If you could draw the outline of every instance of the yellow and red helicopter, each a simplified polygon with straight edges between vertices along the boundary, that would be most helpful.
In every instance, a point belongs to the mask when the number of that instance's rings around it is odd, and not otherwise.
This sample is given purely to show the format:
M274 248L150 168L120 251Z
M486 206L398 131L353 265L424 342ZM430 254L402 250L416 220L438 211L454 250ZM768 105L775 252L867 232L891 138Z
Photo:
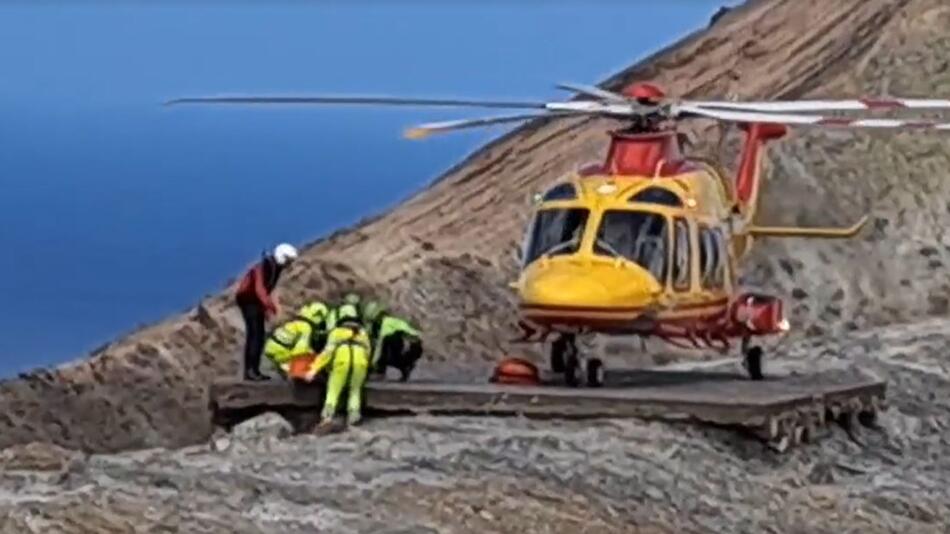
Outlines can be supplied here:
M168 103L283 104L359 104L534 109L532 113L431 123L408 129L406 135L410 138L474 127L544 118L598 116L626 120L626 127L611 132L605 160L570 174L537 197L521 253L521 270L513 288L517 290L522 341L545 341L552 335L549 366L570 385L600 386L603 382L604 362L596 358L583 359L577 350L576 335L589 334L656 336L678 347L730 349L730 340L740 340L744 367L753 380L762 379L763 348L751 343L757 337L785 334L790 328L779 297L741 290L738 283L741 262L757 237L846 238L856 235L867 221L866 216L847 228L764 227L755 224L764 144L786 135L786 125L865 128L909 128L950 130L950 124L930 120L809 114L805 112L835 112L906 109L950 109L950 100L880 99L774 101L700 101L669 99L657 85L635 82L619 92L578 84L558 84L582 98L556 102L521 102L357 96L225 96L176 99ZM732 179L715 162L683 155L675 123L691 117L737 123L746 134L737 171Z

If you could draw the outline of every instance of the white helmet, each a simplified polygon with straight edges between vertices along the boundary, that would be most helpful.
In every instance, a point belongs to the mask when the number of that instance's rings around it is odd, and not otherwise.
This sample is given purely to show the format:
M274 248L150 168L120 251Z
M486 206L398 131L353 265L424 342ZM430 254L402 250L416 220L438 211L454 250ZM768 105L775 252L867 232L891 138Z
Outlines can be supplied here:
M284 265L297 258L298 254L296 248L289 244L285 243L282 243L274 248L274 257L278 265Z

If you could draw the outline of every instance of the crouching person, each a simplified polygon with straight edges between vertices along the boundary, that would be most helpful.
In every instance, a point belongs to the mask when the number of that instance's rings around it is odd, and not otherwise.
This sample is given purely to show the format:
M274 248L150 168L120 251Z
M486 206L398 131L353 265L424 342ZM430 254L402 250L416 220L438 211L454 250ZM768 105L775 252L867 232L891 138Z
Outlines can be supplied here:
M402 381L408 380L418 360L422 355L422 348L421 332L415 328L407 321L398 317L388 314L385 309L380 303L373 301L365 305L364 317L373 345L373 356L371 362L372 371L376 374L385 376L386 367L393 367L400 371Z
M269 336L264 347L264 353L275 369L285 378L289 374L291 362L299 357L315 354L321 350L326 339L325 322L328 310L323 303L314 301L301 307L293 318L278 326Z
M363 391L369 364L370 350L370 340L363 326L357 307L351 304L343 304L337 311L334 328L328 334L325 347L314 360L304 379L310 383L325 367L329 370L324 403L318 430L324 430L331 426L337 411L338 402L345 386L349 390L346 407L347 414L346 419L347 425L357 425L361 418Z

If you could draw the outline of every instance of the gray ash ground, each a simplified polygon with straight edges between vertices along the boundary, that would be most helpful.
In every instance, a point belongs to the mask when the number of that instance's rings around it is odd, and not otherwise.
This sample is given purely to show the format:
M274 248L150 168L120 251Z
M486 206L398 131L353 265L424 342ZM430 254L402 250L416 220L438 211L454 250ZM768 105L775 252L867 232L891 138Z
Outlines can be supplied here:
M877 329L824 342L802 341L784 348L782 357L771 362L773 371L801 371L855 367L888 381L888 408L881 416L881 431L863 430L864 448L851 441L843 430L831 427L819 442L782 454L771 453L761 443L733 431L683 423L674 424L633 420L539 421L516 418L428 417L375 419L346 434L289 436L289 427L276 415L266 414L200 445L175 450L153 449L109 455L85 455L46 444L19 445L0 452L0 532L29 532L453 532L946 532L950 527L950 366L945 357L950 320L933 321Z

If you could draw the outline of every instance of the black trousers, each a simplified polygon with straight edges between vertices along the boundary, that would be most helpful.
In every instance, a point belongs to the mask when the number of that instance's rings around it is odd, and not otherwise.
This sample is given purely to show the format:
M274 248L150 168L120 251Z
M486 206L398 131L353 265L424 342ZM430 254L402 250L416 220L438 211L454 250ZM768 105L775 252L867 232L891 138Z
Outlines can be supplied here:
M244 357L244 374L259 374L261 356L265 342L265 313L262 305L258 302L238 301L237 303L241 311L245 324L246 335Z
M408 336L401 332L397 332L386 337L382 342L380 360L377 364L376 372L384 372L388 365L397 369L402 373L404 381L408 377L422 353L422 343L419 338Z

